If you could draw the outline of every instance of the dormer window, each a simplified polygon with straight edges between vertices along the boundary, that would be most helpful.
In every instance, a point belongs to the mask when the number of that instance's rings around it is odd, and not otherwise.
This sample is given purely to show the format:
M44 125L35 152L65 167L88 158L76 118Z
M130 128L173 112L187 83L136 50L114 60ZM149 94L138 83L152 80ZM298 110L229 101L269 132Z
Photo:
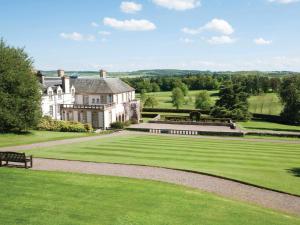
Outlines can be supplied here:
M62 99L62 91L60 90L58 90L58 99Z
M53 91L49 91L48 96L49 94L49 99L52 100L53 100Z

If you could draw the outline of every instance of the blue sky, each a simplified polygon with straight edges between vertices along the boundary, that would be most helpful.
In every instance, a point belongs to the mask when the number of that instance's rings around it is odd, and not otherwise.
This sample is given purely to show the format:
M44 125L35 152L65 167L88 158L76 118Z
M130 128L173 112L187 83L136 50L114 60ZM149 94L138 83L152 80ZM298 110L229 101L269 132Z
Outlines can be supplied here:
M34 58L36 69L49 70L61 68L67 70L96 70L103 68L109 71L130 71L142 69L156 69L163 68L212 70L216 71L225 70L285 70L300 71L300 1L296 0L136 0L132 1L110 0L39 0L0 0L1 9L0 20L0 34L9 44L20 47L25 47L26 51Z

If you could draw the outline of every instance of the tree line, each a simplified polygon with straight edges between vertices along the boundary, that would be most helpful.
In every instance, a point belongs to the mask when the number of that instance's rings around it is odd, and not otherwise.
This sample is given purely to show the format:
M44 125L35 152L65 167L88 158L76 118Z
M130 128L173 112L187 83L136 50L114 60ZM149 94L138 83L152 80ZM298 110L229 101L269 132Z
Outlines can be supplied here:
M216 90L220 88L225 82L230 81L234 83L237 83L245 87L244 91L250 94L255 95L263 93L272 92L277 92L281 84L282 79L279 77L272 77L270 76L234 74L235 75L228 74L218 75L212 74L214 75L192 75L178 76L148 77L122 78L126 83L135 88L137 93L148 92L171 91L175 88L179 87L186 85L189 90Z

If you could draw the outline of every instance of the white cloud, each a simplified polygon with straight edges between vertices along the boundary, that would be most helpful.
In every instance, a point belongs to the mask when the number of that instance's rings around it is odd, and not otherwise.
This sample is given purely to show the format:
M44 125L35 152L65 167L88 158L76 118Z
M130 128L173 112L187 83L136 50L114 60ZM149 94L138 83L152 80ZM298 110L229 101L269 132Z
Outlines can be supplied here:
M272 44L272 41L270 40L266 40L262 38L256 38L258 39L254 39L254 43L258 45L268 45Z
M199 29L195 29L187 28L183 28L182 31L183 32L187 34L188 34L194 35L199 33L202 31Z
M182 11L195 8L201 5L201 1L199 0L153 0L154 3L158 5L166 8L171 10L175 10Z
M211 38L207 40L209 44L217 45L224 44L231 44L235 42L237 40L235 39L234 39L229 36L224 35L222 36L217 36L211 37Z
M269 2L274 3L284 4L288 4L292 3L299 2L299 0L269 0Z
M194 40L193 40L189 38L180 38L180 41L184 43L189 44L194 43Z
M231 24L226 21L222 19L215 18L203 26L199 28L194 29L188 28L184 28L183 27L182 32L193 35L198 34L204 31L212 31L224 34L225 35L229 35L235 32Z
M106 17L103 21L104 25L112 27L116 29L130 31L148 31L156 29L156 28L155 24L147 20L137 20L133 19L129 20L118 20L114 18L110 18Z
M60 33L60 36L64 39L76 41L95 41L95 36L91 35L83 35L83 34L76 32L72 32L74 33Z
M234 31L233 27L226 21L222 19L216 19L218 18L214 19L208 23L202 28L205 30L210 30L222 33L228 35L229 35L235 32Z
M91 25L93 27L99 27L99 24L95 23L97 22L92 22Z
M107 36L111 35L111 32L107 31L100 31L97 33L103 36Z
M125 1L121 3L120 8L122 12L127 13L135 13L142 10L142 5L140 4L138 4L134 2Z

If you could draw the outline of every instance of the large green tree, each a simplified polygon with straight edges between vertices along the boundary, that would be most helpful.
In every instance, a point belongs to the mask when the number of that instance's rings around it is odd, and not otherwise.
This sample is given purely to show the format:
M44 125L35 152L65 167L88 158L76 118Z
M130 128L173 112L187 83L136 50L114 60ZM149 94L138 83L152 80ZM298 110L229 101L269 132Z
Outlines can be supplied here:
M212 105L212 101L208 92L209 91L201 91L196 95L195 102L195 108L197 109L204 110L208 110L210 109Z
M279 94L284 105L284 108L281 114L281 115L286 122L291 123L300 123L300 77L298 76L291 76L293 77L288 77L284 78L280 87Z
M1 39L0 42L0 131L10 131L15 130L17 131L26 130L35 126L38 122L40 118L40 91L39 84L33 70L32 63L32 59L27 55L23 49L12 47L8 45Z
M153 96L148 96L145 101L144 104L145 107L151 107L153 108L158 105L158 103L157 99Z
M249 112L249 107L248 100L249 94L248 94L244 91L245 87L238 83L234 84L230 81L225 83L223 87L221 87L219 95L220 95L220 97L217 101L211 112L211 115L215 117L226 118L231 118L237 120L246 120L250 119L251 115Z
M179 109L184 103L184 95L182 91L179 87L175 88L174 88L172 92L172 103L175 108L176 106L176 109Z

